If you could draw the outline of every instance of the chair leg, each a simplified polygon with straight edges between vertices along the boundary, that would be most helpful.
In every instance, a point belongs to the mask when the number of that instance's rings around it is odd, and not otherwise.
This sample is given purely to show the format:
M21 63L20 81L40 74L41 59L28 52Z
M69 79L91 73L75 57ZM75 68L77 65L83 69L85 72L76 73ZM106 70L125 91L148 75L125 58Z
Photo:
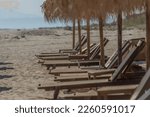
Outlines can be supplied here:
M60 91L58 87L57 86L54 92L54 100L56 100L58 98L59 92Z

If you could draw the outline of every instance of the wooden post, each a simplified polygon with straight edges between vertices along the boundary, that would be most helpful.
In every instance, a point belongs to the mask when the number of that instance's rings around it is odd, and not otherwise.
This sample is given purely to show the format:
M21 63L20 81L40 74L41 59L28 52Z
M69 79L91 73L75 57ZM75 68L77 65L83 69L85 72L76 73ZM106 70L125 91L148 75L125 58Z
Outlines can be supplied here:
M73 21L73 38L72 47L74 50L75 46L75 18Z
M146 0L146 57L147 71L150 67L150 7L149 4L150 6L150 1L148 0Z
M122 13L120 10L118 13L118 64L119 66L122 61Z
M79 46L80 54L82 52L81 41L81 30L80 19L78 19L78 30L79 42Z
M88 60L90 57L90 21L91 20L87 19L87 52Z
M105 67L105 61L104 48L104 42L103 29L103 19L101 18L99 18L99 26L100 40L100 61L102 66Z

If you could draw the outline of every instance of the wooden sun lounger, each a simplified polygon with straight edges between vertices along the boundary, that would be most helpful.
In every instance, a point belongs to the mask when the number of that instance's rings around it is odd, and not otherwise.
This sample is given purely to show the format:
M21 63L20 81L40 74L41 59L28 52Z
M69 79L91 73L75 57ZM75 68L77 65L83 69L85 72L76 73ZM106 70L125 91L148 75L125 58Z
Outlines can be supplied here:
M134 100L139 98L141 95L141 94L145 92L145 90L150 88L150 73L149 71L149 75L147 71L146 75L143 76L143 73L145 72L141 72L137 73L134 73L134 76L131 77L143 77L141 82L137 85L133 84L134 85L126 85L108 86L102 87L97 90L98 91L98 95L100 99L101 99L101 98L106 100L106 98L107 100L110 94L114 94L123 93L123 95L130 94L130 96L132 95L131 99L133 100L134 98ZM143 92L141 88L145 88L143 90Z
M118 85L116 84L121 85L130 84L139 83L140 80L134 79L132 82L132 79L129 80L125 79L124 78L122 82L120 79L118 80L117 81L118 77L118 73L123 73L127 67L125 67L129 65L127 64L130 64L130 60L126 59L124 59L124 60L119 66L115 72L114 73L112 78L111 76L111 81L105 80L95 80L81 81L67 82L54 84L48 85L50 84L42 86L41 84L38 88L38 89L53 90L55 90L54 97L54 99L57 99L58 95L60 90L65 89L73 89L84 88L99 87L113 85ZM133 48L132 50L126 58L127 58L134 57L132 58L136 57L137 54L138 56L138 52L140 52L143 48L145 44L145 42L141 41L140 40L136 48L137 49Z
M74 93L70 95L71 94L63 94L62 96L62 92L59 96L60 99L81 99L79 100L84 99L114 99L112 100L117 99L128 99L132 96L131 95L138 85L139 84L131 84L133 85L126 84L128 85L109 86L105 86L101 88L100 87L97 91L96 89L94 94L91 94L90 94L85 91L81 92L83 93L74 92ZM141 79L145 73L146 72L138 72L137 74L136 72L136 76L135 73L126 73L126 75L128 79L132 78L133 80L134 76L136 79ZM111 76L103 78L104 79L107 79ZM98 79L102 79L102 78L103 77L99 77ZM105 93L104 94L102 93L99 92L101 91ZM95 94L95 93L97 93L97 97ZM75 95L74 97L72 96ZM100 91L98 90L100 89Z
M80 54L76 52L78 54L74 54L68 55L65 57L62 55L63 56L61 59L61 56L51 56L53 55L46 57L39 57L39 59L46 60L65 60L70 59L68 60L77 59L87 59L88 55L87 57L87 53L86 50L87 52L87 47L84 49L83 50L81 54ZM96 44L91 44L90 47L90 56L91 54L90 59L91 60L95 59L100 52L100 44L94 45ZM109 41L110 40L106 39L104 41L104 45L106 45Z
M73 53L73 54L78 52L79 48L79 43L78 41L74 49L63 49L58 51L60 52L56 53L42 53L38 55L34 55L39 58L42 57L46 57L55 56L64 55L62 54L66 55L66 53L69 54L70 52ZM81 46L82 46L87 42L87 38L83 35L82 34L81 42ZM64 53L63 54L63 52L64 52Z
M59 67L64 66L62 67L66 66L70 67L71 66L78 66L80 69L80 66L84 66L97 65L99 64L99 60L95 60L91 61L87 60L88 61L83 60L85 61L73 61L65 60L62 60L58 61L46 61L42 64L45 66L46 66L49 71L50 68L54 69L59 66Z
M63 54L65 53L61 54L58 54L58 56L49 55L44 57L43 55L43 57L39 57L39 59L42 59L38 61L43 61L41 62L40 63L44 62L44 60L65 60L78 59L86 59L87 57L87 55L85 53L87 49L87 47L85 48L82 50L82 54L78 54L76 51L75 54ZM93 43L90 45L91 48L95 46L97 44Z

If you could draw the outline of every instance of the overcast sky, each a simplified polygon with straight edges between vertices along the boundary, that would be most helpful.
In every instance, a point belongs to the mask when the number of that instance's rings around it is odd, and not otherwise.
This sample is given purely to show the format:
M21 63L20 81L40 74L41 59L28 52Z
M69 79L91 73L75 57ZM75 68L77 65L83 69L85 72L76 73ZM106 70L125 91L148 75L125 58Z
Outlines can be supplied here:
M41 11L41 6L44 0L0 0L0 28L31 28L46 27L50 27L61 26L61 24L59 23L48 24L48 23L44 21L44 19L43 15Z
M22 13L28 14L41 16L42 15L41 11L41 7L40 7L44 0L0 0L0 8L4 10L8 10L14 12L12 11L16 11Z

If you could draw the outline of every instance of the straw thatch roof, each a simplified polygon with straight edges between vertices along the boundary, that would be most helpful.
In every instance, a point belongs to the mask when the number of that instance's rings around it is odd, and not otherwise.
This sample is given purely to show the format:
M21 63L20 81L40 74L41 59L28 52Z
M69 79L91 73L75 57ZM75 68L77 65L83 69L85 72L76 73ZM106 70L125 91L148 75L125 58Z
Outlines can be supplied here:
M47 0L43 3L42 7L45 17L47 21L54 21L58 19L59 20L64 20L66 21L74 19L88 19L86 18L95 19L101 17L105 18L105 17L109 15L113 15L117 14L118 11L122 11L127 14L131 13L135 13L133 12L138 9L139 10L143 9L145 6L145 1L150 1L148 0Z

